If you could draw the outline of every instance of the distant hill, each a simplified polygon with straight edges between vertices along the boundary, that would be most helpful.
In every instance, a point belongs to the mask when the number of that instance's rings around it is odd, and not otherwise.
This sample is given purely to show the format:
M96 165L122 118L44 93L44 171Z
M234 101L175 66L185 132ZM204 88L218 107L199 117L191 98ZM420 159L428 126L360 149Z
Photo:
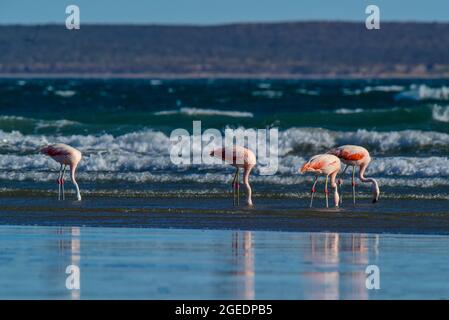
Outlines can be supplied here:
M64 25L22 26L0 26L0 75L70 75L188 77L434 77L449 76L449 23L381 23L381 30L366 30L364 23L328 22L299 22L291 23L239 24L216 26L102 25L81 25L80 31L66 30Z

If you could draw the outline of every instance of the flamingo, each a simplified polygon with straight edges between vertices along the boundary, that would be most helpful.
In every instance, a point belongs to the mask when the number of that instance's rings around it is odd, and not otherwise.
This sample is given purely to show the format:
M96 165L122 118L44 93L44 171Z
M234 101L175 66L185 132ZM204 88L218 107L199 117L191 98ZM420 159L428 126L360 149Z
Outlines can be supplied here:
M313 200L315 192L315 188L319 175L325 175L326 177L325 187L326 203L326 207L329 208L328 191L328 181L330 176L331 181L331 185L334 190L334 199L335 207L339 207L339 196L336 181L336 177L341 167L341 163L339 158L333 155L329 154L320 154L314 156L299 169L300 173L310 172L316 174L315 180L311 189L311 195L310 208L313 204Z
M239 191L240 187L239 180L239 172L240 168L243 168L243 182L245 186L247 199L246 202L248 206L253 206L252 197L252 191L251 187L249 183L249 176L251 171L256 164L256 157L254 153L250 150L246 148L238 146L235 146L231 148L219 148L214 150L210 152L210 155L223 160L231 165L236 168L236 171L233 178L232 182L234 205L236 204L236 192L237 194L237 205L239 205L239 199L240 195Z
M49 156L61 165L60 167L59 176L57 181L59 186L58 195L58 200L61 200L61 190L62 192L62 200L66 199L65 198L64 191L64 177L67 166L71 167L70 168L71 176L71 180L75 187L76 191L77 200L81 202L81 197L80 190L75 178L75 174L78 164L82 157L82 155L80 151L66 144L58 143L59 144L48 145L41 148L41 153Z
M369 152L364 148L360 146L350 145L345 145L330 150L328 153L339 157L346 166L342 174L343 176L349 166L352 166L352 177L353 199L354 205L356 201L355 185L356 187L355 177L355 173L356 167L359 167L359 178L363 183L372 183L372 190L373 198L372 202L375 203L379 200L380 190L377 181L373 178L368 178L364 175L367 168L371 160Z

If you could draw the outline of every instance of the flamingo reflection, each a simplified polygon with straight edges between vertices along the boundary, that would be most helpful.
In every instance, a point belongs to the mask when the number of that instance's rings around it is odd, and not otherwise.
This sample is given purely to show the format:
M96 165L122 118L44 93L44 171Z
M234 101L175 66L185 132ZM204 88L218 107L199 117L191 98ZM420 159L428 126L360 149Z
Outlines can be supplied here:
M255 270L254 266L255 264L254 257L252 233L251 231L246 231L244 232L234 232L232 235L232 245L233 261L236 267L236 271L234 274L242 281L241 283L242 289L240 286L240 282L237 291L238 298L243 299L255 299L255 289L254 284Z
M314 271L305 273L306 281L310 283L308 287L314 289L304 293L306 298L315 299L368 299L368 292L365 286L366 273L364 272L365 266L369 264L369 246L367 234L358 234L350 235L334 233L310 234L310 255L306 258L312 263ZM341 265L348 265L351 267L347 270L341 270Z

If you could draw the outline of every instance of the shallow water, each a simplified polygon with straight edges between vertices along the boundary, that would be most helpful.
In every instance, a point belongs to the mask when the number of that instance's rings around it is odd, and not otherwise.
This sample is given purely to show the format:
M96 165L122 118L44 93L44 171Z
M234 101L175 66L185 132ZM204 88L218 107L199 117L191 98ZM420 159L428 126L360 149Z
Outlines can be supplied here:
M303 299L449 299L449 286L446 280L449 275L447 260L449 249L448 236L434 236L346 233L308 233L252 231L157 229L22 226L0 226L0 298L53 299L131 298L140 299ZM80 290L69 290L65 288L66 277L65 270L68 265L77 265L80 269ZM378 265L380 272L380 289L367 289L365 285L366 277L365 270L368 265Z

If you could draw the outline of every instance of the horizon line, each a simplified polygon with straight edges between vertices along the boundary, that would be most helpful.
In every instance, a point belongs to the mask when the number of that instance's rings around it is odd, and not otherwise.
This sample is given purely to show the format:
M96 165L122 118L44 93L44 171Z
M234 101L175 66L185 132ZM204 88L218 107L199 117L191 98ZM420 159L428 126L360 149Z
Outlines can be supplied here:
M308 20L290 20L268 21L249 21L214 23L162 23L158 22L154 23L150 22L146 23L142 22L86 22L82 25L93 26L154 26L187 27L214 27L240 25L269 25L290 24L313 23L332 23L353 24L364 23L364 20L357 20L345 19L343 20L312 19ZM400 24L449 24L449 21L431 20L427 21L421 20L386 20L381 22L381 24L393 24L391 23ZM15 23L0 23L0 27L11 26L21 26L25 27L42 26L54 26L65 25L65 21L63 22L53 22L31 23L25 23L21 22Z

